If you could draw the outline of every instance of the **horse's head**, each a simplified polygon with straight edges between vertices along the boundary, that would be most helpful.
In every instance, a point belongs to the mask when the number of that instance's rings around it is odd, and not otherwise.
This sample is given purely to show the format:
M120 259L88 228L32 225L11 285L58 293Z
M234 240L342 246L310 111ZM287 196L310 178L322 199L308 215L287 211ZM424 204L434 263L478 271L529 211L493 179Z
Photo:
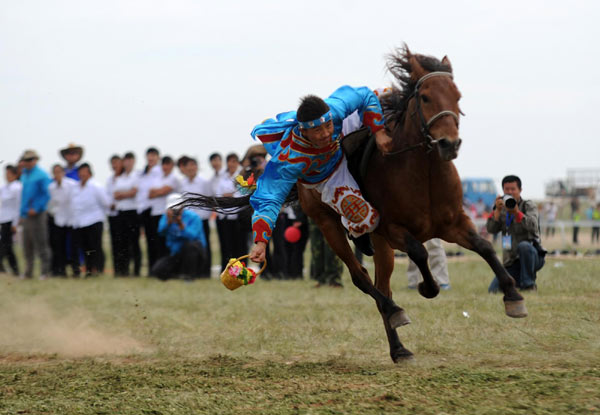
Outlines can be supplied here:
M449 60L446 56L440 61L432 57L421 55L412 55L406 46L399 54L390 56L388 68L398 81L401 88L396 88L391 97L383 102L386 119L391 115L392 122L397 124L401 119L407 128L418 126L423 142L430 150L435 146L442 160L450 161L457 157L461 142L459 135L459 116L461 112L458 104L461 95L453 81L452 68Z
M452 79L452 68L448 58L444 57L440 63L449 70L428 71L423 67L415 55L410 55L409 60L412 69L410 78L415 82L413 106L419 119L421 131L426 137L432 140L432 144L437 144L438 153L442 159L448 161L456 158L462 141L459 136L459 102L461 95Z

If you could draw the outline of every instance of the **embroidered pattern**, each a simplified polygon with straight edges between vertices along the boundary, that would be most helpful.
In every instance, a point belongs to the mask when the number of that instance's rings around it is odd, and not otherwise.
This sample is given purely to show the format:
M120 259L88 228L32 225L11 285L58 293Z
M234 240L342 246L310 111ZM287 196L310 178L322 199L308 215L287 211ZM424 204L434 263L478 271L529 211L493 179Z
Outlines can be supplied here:
M337 205L339 200L339 197L343 195L343 194L347 192L351 192L361 197L362 197L362 193L357 189L351 188L348 186L339 186L338 188L337 186L334 195L334 197L331 203ZM343 212L339 212L340 214Z
M359 189L348 186L339 186L335 188L332 200L327 203L335 209L342 217L342 222L352 236L357 237L367 232L373 231L379 223L379 215L376 209L372 207L369 203L365 201Z
M254 242L263 242L268 243L268 240L271 238L272 230L268 223L264 219L260 218L255 221L252 227L253 232L253 236Z
M370 111L365 111L363 118L363 124L369 127L373 134L380 130L384 128L383 118L381 114L376 112Z
M341 208L344 215L349 221L355 223L359 223L363 221L367 216L369 212L369 209L366 202L360 198L354 195L347 195L342 199L341 204Z
M282 151L278 157L279 161L295 164L303 163L302 174L307 177L316 176L320 175L322 173L320 169L325 166L327 166L331 159L331 156L327 154L324 156L296 156L294 151L293 153L289 147Z
M284 131L280 131L282 132L279 132L268 134L257 135L257 138L262 142L266 144L266 143L270 143L278 141L283 137L284 133Z

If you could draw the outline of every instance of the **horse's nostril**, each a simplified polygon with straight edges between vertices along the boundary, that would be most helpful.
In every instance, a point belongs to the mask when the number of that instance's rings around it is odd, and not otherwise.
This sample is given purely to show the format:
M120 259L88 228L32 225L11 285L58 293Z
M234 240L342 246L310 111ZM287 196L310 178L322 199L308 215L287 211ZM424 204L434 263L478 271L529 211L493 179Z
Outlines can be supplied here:
M451 147L452 145L452 144L449 140L444 138L444 139L439 140L439 144L442 149L447 149Z

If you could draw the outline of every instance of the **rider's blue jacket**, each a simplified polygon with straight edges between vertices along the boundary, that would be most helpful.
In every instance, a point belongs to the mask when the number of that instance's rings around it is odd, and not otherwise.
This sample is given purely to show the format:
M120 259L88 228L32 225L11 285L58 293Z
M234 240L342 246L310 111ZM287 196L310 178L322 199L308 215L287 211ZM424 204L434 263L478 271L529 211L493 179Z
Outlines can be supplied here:
M257 181L257 188L251 197L250 202L254 210L252 221L252 228L255 242L262 241L267 243L270 238L281 207L294 184L298 181L305 184L314 185L327 180L342 160L342 152L339 141L343 138L342 130L343 120L356 111L363 123L374 133L384 128L384 119L379 101L375 94L367 87L358 87L342 86L324 100L331 109L334 131L330 145L323 148L317 148L301 135L295 111L278 114L275 119L268 119L254 128L251 135L262 142L268 152L272 157L267 164L264 172Z

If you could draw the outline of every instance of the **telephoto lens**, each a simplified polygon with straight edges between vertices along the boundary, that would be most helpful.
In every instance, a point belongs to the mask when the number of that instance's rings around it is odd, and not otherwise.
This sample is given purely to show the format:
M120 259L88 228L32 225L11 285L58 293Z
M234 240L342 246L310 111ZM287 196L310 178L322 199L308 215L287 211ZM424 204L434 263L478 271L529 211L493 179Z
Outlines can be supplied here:
M510 195L507 194L503 196L503 201L505 206L509 209L513 209L516 205L517 203L515 199Z

